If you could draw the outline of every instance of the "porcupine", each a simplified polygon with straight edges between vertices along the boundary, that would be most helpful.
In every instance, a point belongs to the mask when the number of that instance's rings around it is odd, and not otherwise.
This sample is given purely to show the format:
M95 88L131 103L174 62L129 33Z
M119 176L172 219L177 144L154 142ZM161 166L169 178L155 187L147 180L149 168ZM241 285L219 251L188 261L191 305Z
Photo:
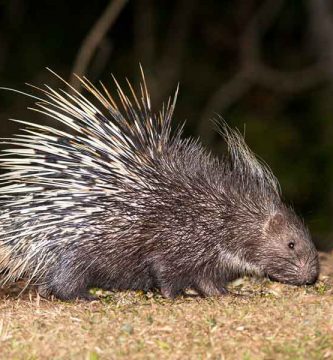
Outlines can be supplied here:
M227 283L245 274L269 277L274 280L295 285L312 284L317 280L319 270L318 257L307 228L293 210L282 202L278 183L270 169L251 152L239 131L232 129L221 119L219 129L229 149L222 158L217 158L205 149L197 139L182 137L182 126L175 131L170 130L178 90L158 114L153 113L143 71L139 97L128 81L130 96L126 96L115 79L120 103L119 107L103 84L100 90L85 78L79 80L92 97L92 101L74 89L57 91L46 85L39 96L31 95L36 101L33 109L65 125L70 131L23 121L25 132L3 141L11 146L1 158L2 167L8 171L1 176L0 199L0 268L7 270L3 283L25 277L29 283L37 285L39 293L44 296L51 294L60 299L67 300L78 298L91 299L89 288L96 287L111 290L140 289L146 291L159 288L163 296L173 298L187 289L193 289L203 296L215 296L227 293Z

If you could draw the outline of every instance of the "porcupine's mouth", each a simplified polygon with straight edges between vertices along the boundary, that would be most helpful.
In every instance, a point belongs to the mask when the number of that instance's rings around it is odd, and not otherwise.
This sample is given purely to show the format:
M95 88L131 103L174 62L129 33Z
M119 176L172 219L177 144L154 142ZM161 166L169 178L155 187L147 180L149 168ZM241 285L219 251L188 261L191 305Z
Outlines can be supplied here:
M305 281L299 280L291 280L279 279L273 275L271 275L267 274L268 279L272 281L290 285L298 286L305 285L312 285L317 281L317 277L312 277L314 278Z

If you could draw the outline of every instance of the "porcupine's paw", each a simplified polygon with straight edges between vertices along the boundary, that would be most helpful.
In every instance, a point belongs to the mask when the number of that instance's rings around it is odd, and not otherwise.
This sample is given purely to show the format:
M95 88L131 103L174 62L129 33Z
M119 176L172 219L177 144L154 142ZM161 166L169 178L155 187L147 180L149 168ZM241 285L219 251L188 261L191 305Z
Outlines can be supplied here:
M228 295L230 294L228 290L226 289L224 285L216 285L213 281L207 280L199 280L193 287L194 290L202 297L216 297Z
M94 296L95 295L90 294L88 289L75 289L66 285L59 287L50 286L46 285L40 285L37 290L39 295L45 298L50 298L48 297L53 296L60 300L69 301L74 300L78 300L91 301L98 300L98 297Z
M175 287L166 285L163 285L160 290L163 297L167 299L174 299L178 296L180 296L184 295L184 291Z
M52 287L51 293L57 298L61 300L67 301L74 300L82 300L89 301L96 300L96 297L89 293L89 289L85 283L81 280L75 282L74 278L71 282L64 282L62 283L57 281Z

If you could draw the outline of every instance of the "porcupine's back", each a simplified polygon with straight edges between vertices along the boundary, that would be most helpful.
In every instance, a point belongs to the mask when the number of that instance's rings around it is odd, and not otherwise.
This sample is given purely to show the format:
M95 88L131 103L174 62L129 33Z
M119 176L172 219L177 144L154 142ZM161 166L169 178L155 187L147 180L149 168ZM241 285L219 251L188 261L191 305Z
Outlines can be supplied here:
M131 102L117 84L120 108L102 85L102 93L84 78L81 82L91 95L96 105L77 92L67 93L46 87L41 98L33 96L37 101L34 109L66 125L72 132L25 122L24 133L5 141L12 146L1 160L2 166L10 171L1 177L0 198L0 266L8 271L4 281L14 280L23 276L40 285L39 292L46 294L51 293L60 298L88 297L87 289L92 286L114 289L140 289L161 288L163 295L172 297L185 288L192 287L202 294L209 295L224 293L225 282L245 273L266 274L263 265L267 259L282 258L279 240L270 235L269 219L279 212L287 212L280 199L278 184L269 169L258 161L248 148L240 134L223 125L221 130L228 147L228 155L221 160L216 159L204 150L198 141L181 138L181 129L172 136L170 124L176 97L156 116L151 111L148 92L143 78L140 97L136 96L130 85ZM312 245L298 219L288 215L286 225L280 230L299 228L308 252L312 253ZM259 246L265 237L269 240L262 251ZM303 256L308 262L313 260L307 253ZM286 266L280 261L277 270ZM287 265L291 263L287 255Z
M102 252L98 245L106 235L110 236L110 228L113 238L124 238L136 219L132 211L136 196L149 187L147 176L154 172L153 164L170 142L170 123L176 97L156 116L151 111L149 95L143 78L140 97L136 96L129 83L132 101L125 95L117 83L120 107L118 107L104 86L101 92L85 79L81 80L82 85L91 94L96 105L77 92L68 93L62 90L56 91L46 86L41 97L32 96L36 101L34 110L53 118L65 125L67 129L62 131L52 127L16 120L25 125L24 132L11 139L4 139L5 143L11 145L0 160L2 167L8 170L6 174L1 176L0 201L0 268L6 268L8 273L4 281L13 280L25 276L31 279L41 279L50 266L73 245L85 249L87 255L95 251Z

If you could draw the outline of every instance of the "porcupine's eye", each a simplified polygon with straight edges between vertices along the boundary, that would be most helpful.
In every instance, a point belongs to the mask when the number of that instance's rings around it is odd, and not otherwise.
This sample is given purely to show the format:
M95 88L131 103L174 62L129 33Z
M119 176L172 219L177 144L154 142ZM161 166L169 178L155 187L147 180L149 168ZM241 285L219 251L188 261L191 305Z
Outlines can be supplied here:
M289 241L288 246L290 249L294 249L295 245L295 243L294 242L290 242Z

